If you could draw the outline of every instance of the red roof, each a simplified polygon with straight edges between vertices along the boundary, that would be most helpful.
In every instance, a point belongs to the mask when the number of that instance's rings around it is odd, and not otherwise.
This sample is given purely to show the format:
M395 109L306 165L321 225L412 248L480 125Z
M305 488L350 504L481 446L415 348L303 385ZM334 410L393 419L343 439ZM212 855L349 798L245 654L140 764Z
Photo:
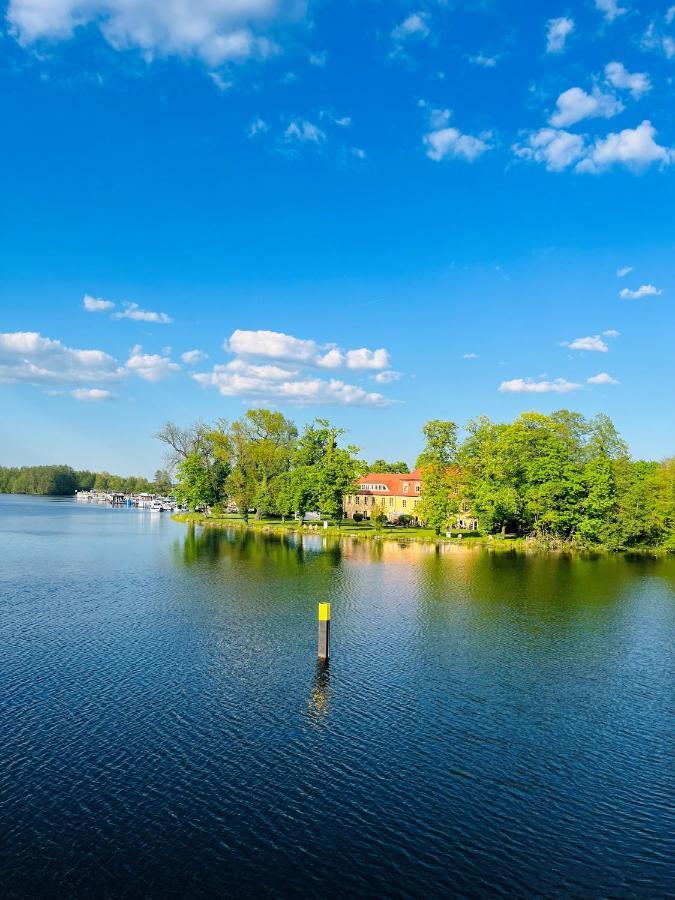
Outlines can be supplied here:
M389 495L403 495L407 496L411 493L415 493L413 485L421 481L419 470L413 472L408 474L394 473L370 473L359 478L358 480L360 492L379 493L383 493ZM404 483L408 483L412 489L405 492L403 488ZM386 488L384 491L377 489L375 485L382 485Z

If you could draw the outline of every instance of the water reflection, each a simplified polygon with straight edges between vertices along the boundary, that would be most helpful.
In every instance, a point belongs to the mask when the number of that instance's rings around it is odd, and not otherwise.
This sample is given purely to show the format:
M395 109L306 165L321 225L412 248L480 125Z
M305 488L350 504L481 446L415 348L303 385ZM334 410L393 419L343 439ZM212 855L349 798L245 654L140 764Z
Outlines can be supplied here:
M331 689L330 680L330 663L325 660L317 661L307 709L308 718L311 725L317 728L325 724L329 711Z

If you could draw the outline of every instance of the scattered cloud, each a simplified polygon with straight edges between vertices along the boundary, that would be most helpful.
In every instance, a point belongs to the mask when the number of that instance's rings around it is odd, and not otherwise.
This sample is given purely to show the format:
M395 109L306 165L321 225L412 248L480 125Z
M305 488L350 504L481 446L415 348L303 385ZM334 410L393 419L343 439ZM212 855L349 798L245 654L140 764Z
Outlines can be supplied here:
M223 396L238 396L254 399L291 403L297 405L322 404L351 405L376 407L389 405L390 401L378 394L336 378L325 379L316 375L316 369L379 370L374 377L379 383L386 384L398 379L400 374L391 370L388 352L382 348L373 350L366 348L343 350L333 344L320 344L316 341L269 330L252 331L238 329L223 344L226 351L235 354L236 358L226 363L214 365L210 372L194 374L193 378L202 385L216 387Z
M463 359L471 360L479 358L478 354L473 352L469 352L464 354L463 355Z
M389 354L385 349L370 350L366 348L359 348L361 349L349 350L346 354L346 364L349 369L373 369L380 370L385 369L390 365Z
M617 89L628 90L634 99L638 99L645 93L651 90L652 85L648 74L644 73L629 73L622 63L614 61L609 63L605 67L605 76L608 83Z
M157 324L169 324L173 322L172 318L163 312L148 311L141 309L137 303L130 303L128 302L124 304L124 310L113 313L113 318L120 319L127 319Z
M610 329L603 331L602 335L611 338L616 338L620 336L620 332L618 330L614 329Z
M618 278L622 278L634 271L634 267L630 266L624 266L617 269L616 274Z
M326 135L324 131L314 124L306 120L293 120L288 126L284 133L285 139L290 142L319 145L326 139Z
M595 5L596 9L602 12L606 21L611 22L620 16L626 14L628 10L620 6L618 0L595 0Z
M68 348L58 340L53 340L35 332L0 333L0 383L27 383L37 385L76 385L115 381L124 377L125 373L114 358L101 350Z
M194 349L182 353L181 358L184 363L188 365L195 365L208 359L208 354L198 349Z
M333 405L382 407L390 404L381 394L367 391L359 386L349 384L337 379L299 377L296 371L272 365L248 365L239 359L226 364L214 366L210 373L199 373L192 376L199 384L216 387L222 396L234 396L264 400L271 399L296 405L324 404Z
M573 87L560 94L557 100L557 111L551 115L549 120L550 124L557 128L574 124L586 118L598 117L603 118L610 118L623 111L625 105L612 94L603 93L596 85L590 94L578 87Z
M642 38L641 43L642 49L662 53L669 59L675 58L675 39L669 35L664 33L655 21L651 21ZM673 16L671 16L672 6L664 16L664 20L668 26L673 23Z
M396 41L403 41L412 38L424 39L430 35L429 18L427 14L423 12L417 12L411 14L402 22L392 30L391 36Z
M137 345L132 349L130 358L126 361L126 368L129 373L134 374L147 381L153 383L159 382L171 374L180 370L180 366L172 361L168 356L159 354L144 354L141 347Z
M483 135L476 137L463 133L456 128L447 126L451 116L451 111L446 109L431 109L428 114L430 130L423 138L427 157L435 161L440 161L447 158L454 159L463 159L469 162L473 162L491 147L486 139L489 135Z
M562 171L573 165L576 173L600 174L617 165L621 165L637 173L653 163L659 163L662 167L670 164L675 158L675 153L672 149L659 145L655 140L656 131L648 120L644 121L634 129L629 128L617 133L611 133L589 145L585 137L562 130L543 128L529 135L525 144L515 144L512 148L515 156L545 164L548 171Z
M545 380L536 381L530 378L526 379L518 378L507 381L503 381L499 387L499 392L510 393L551 393L564 394L581 389L582 385L577 383L571 382L561 378L557 378L553 381Z
M250 124L246 134L250 138L257 136L255 135L266 133L269 129L268 123L260 117L256 117Z
M548 171L559 172L564 170L578 161L583 157L585 150L585 141L583 137L563 130L558 130L551 128L543 128L538 131L530 134L525 145L513 145L513 151L515 155L521 158L544 164Z
M572 342L563 342L562 346L567 347L572 350L596 352L608 352L608 346L606 342L602 340L600 335L575 338Z
M324 67L326 64L328 55L326 51L322 51L316 52L310 54L308 58L310 65L318 67Z
M623 299L639 299L646 296L658 296L662 294L664 290L656 288L653 284L645 284L640 286L637 290L632 290L625 288L621 290L619 296Z
M337 368L343 366L352 369L387 369L390 364L388 351L383 348L372 350L365 348L343 351L331 344L322 345L311 339L302 339L280 332L265 330L251 331L237 329L224 344L226 350L239 356L267 358L300 363L309 366L325 368Z
M480 52L477 54L468 56L469 61L474 64L484 68L493 68L497 66L500 60L498 55L489 56Z
M587 379L587 383L591 384L600 385L615 385L619 383L616 379L612 378L608 373L604 372L598 374Z
M375 381L381 384L388 384L398 380L402 377L400 372L392 370L387 370L380 372L373 377Z
M587 157L575 166L578 172L598 173L606 170L616 164L620 164L634 170L640 170L653 163L659 163L663 166L670 164L675 157L672 149L661 146L654 139L657 132L648 120L644 120L636 129L625 129L618 133L610 133L605 139L597 139L594 145L590 148Z
M115 306L114 302L102 299L96 298L85 293L83 300L83 308L89 312L103 312L112 310Z
M574 20L568 17L553 18L548 20L546 34L547 43L546 48L547 52L552 53L559 53L563 51L568 37L574 29Z
M233 86L234 82L233 81L224 79L220 73L216 72L210 72L209 77L215 86L222 92L229 90Z
M175 56L199 59L207 65L215 67L227 61L239 61L252 57L266 57L275 51L275 45L266 33L275 21L297 17L299 5L291 0L174 0L170 3L153 0L99 0L92 2L71 0L10 0L7 15L11 30L20 42L26 45L42 40L68 40L79 26L95 26L115 50L137 49L148 62L156 57Z
M113 399L114 395L108 390L93 388L79 388L71 391L71 396L78 401L93 402L99 402Z

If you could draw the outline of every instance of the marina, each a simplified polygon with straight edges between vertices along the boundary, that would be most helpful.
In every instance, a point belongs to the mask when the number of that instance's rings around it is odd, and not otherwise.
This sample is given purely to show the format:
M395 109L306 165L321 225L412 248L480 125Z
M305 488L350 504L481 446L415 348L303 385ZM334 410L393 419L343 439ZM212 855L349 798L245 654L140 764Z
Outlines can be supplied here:
M111 492L91 490L87 491L76 491L75 500L80 503L90 503L103 504L116 507L136 508L156 512L172 512L181 511L188 508L177 502L176 497L164 496L143 492L135 494L126 494L119 492Z

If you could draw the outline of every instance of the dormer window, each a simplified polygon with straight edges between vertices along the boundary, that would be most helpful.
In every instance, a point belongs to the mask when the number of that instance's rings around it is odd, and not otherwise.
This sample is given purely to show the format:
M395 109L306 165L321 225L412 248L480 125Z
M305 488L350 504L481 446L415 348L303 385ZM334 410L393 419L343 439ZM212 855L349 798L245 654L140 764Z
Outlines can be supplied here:
M408 492L409 488L409 483L404 483L403 486L403 492L406 493Z
M415 487L415 492L419 494L421 489L421 486L418 482Z

